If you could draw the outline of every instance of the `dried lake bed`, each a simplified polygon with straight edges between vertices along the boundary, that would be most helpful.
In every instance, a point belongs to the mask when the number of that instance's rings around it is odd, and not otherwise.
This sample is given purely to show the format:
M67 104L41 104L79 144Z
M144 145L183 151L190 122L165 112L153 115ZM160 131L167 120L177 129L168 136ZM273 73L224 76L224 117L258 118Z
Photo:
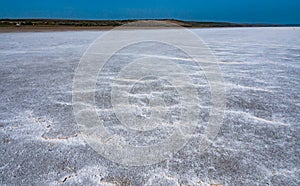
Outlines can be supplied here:
M1 151L0 162L1 184L14 185L39 185L43 183L47 185L163 185L207 185L211 184L234 185L300 185L299 175L300 97L300 28L281 27L279 28L236 28L196 29L192 30L204 41L218 59L224 80L226 91L226 107L223 121L217 136L209 147L203 152L191 141L165 161L147 166L126 166L110 161L96 152L80 137L72 106L72 89L74 74L82 56L92 42L107 31L84 31L0 33L0 123ZM110 106L109 90L101 77L98 81L96 99L98 108L98 114L107 118L105 126L115 132L123 135L128 142L134 144L141 143L145 145L157 142L148 134L149 140L142 140L147 135L131 132L126 132L113 116L113 114L105 112ZM203 104L207 103L208 88L203 86ZM200 118L205 121L209 112L204 109ZM163 138L169 136L167 132L157 135ZM108 65L106 73L115 68ZM158 50L154 45L152 50ZM203 73L199 69L199 76Z

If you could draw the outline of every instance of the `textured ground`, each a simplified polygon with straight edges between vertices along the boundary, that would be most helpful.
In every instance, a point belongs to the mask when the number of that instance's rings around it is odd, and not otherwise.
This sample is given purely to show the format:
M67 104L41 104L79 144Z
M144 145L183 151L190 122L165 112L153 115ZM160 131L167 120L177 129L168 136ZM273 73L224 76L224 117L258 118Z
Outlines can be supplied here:
M205 153L199 153L198 149L191 143L167 160L154 165L141 167L127 167L112 162L100 156L78 136L78 130L72 111L72 82L75 70L80 58L91 42L104 32L80 31L74 32L12 33L0 33L0 132L0 183L10 185L58 185L195 185L207 185L211 184L236 185L300 185L299 157L300 115L300 28L231 28L229 29L204 29L194 30L208 45L219 59L226 85L227 97L224 121L217 137Z

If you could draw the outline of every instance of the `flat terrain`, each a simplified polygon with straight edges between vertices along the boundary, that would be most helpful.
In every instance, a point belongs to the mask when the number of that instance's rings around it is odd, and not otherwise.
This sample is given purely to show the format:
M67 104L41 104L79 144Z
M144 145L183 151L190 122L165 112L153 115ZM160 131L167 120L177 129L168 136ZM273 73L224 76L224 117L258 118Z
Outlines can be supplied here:
M128 167L110 161L97 153L79 137L79 133L72 109L72 86L74 74L81 57L90 44L106 31L80 31L1 33L0 38L0 159L0 185L167 185L207 185L211 184L234 185L283 185L296 186L300 185L299 173L300 100L299 96L300 88L300 28L288 27L278 28L240 28L192 29L196 34L201 37L219 59L226 86L226 109L223 123L216 138L205 152L201 153L192 141L167 160L154 165L139 167ZM111 113L106 113L110 99L103 81L98 81L96 98L100 114L106 114L105 125L115 132L121 134L132 143L139 142L134 134L123 130ZM199 84L199 91L202 95L207 95L207 84L204 80L203 85ZM141 51L130 51L125 61L136 54L143 55ZM117 62L114 67L107 65L108 75L119 67ZM204 111L199 117L205 121L208 113ZM187 68L191 67L189 62L179 62ZM153 49L164 50L154 45ZM196 84L201 81L196 79Z

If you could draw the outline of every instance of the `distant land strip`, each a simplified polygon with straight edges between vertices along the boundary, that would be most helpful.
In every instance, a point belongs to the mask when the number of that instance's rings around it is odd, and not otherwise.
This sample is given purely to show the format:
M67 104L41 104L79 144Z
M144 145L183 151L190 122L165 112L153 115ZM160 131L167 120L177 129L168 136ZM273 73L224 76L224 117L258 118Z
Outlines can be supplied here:
M300 24L247 24L241 23L219 22L206 22L190 21L186 21L171 19L155 19L133 20L78 20L56 19L0 19L0 32L21 31L32 31L65 30L97 30L112 29L119 26L136 21L140 21L149 22L149 25L151 25L151 22L161 21L162 22L167 22L179 25L180 26L188 28L207 28L230 27L292 27L296 26L297 28Z

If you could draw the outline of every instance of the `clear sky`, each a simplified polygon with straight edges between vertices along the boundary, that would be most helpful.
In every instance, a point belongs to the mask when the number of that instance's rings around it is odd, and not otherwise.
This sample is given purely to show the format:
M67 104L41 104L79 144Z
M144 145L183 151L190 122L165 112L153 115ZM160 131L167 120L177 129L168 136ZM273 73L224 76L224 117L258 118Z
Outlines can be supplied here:
M0 18L51 18L74 19L145 19L168 18L187 20L206 21L223 21L249 23L275 23L300 24L300 0L0 0Z

